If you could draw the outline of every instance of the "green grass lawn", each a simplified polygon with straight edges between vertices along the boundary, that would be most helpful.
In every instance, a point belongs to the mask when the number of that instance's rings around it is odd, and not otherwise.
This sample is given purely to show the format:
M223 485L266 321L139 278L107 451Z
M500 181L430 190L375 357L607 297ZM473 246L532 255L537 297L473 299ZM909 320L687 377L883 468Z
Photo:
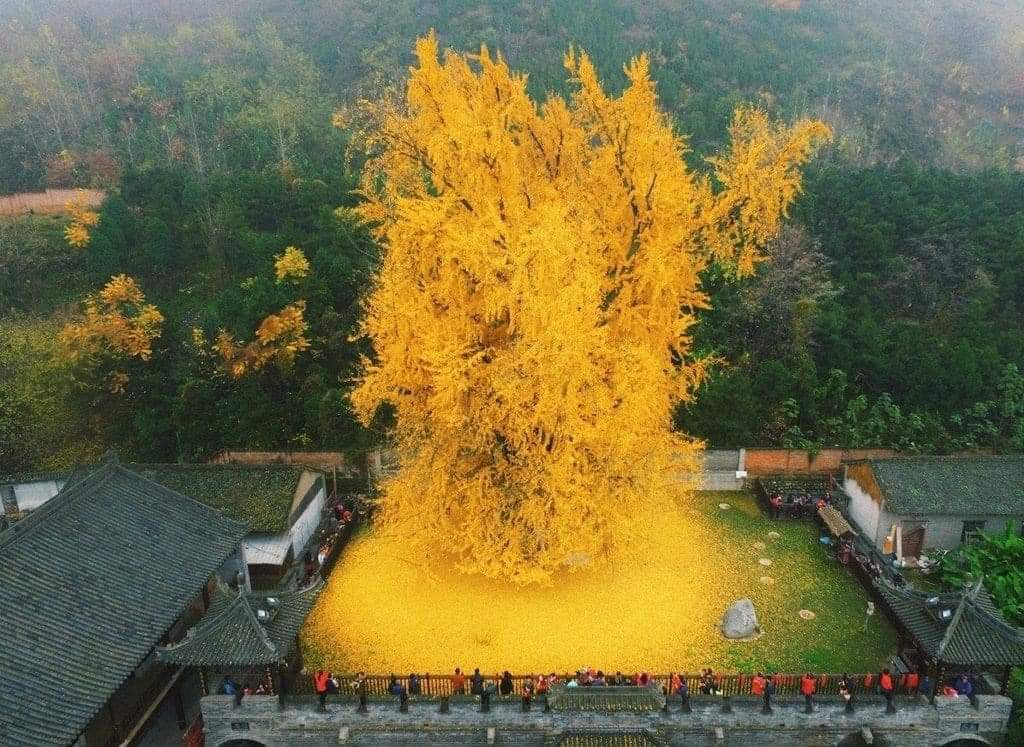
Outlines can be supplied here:
M759 582L743 584L754 603L764 635L753 642L724 644L715 662L721 670L746 670L855 672L876 671L896 652L896 633L884 614L878 610L864 629L867 594L849 570L832 557L829 549L819 543L819 527L815 520L772 520L751 493L696 493L694 508L721 527L721 554L717 562L743 569L748 575L769 576L776 582L770 586ZM771 558L772 566L765 568L751 562L754 556ZM814 620L803 620L798 612L808 609L816 614ZM778 538L768 539L771 531L780 533ZM721 510L720 503L729 503L730 509ZM760 542L766 543L762 551L754 545Z

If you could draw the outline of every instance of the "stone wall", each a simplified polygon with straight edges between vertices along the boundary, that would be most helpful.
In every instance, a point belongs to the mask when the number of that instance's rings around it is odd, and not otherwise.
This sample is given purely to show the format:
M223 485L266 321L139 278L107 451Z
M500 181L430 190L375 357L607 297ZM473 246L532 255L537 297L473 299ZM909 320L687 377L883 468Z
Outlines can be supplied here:
M669 712L558 712L544 713L537 704L530 713L522 713L517 702L496 702L486 715L473 703L452 704L450 714L440 714L437 702L412 702L407 713L401 713L394 702L371 702L368 714L358 714L352 701L330 702L324 714L307 705L281 707L274 696L250 696L235 708L230 696L209 696L202 701L207 747L221 747L235 740L251 740L267 747L349 745L542 745L556 743L557 736L570 732L644 732L657 737L661 743L676 745L799 745L831 747L867 728L877 743L913 747L935 747L959 736L981 736L980 744L1002 745L1010 709L1010 700L1000 696L979 696L977 709L965 699L938 698L934 706L923 699L899 700L897 714L886 714L884 705L878 698L865 698L850 715L835 701L817 703L813 713L805 714L802 701L788 699L776 701L772 715L762 715L759 702L752 698L734 698L731 713L723 712L721 698L694 697L691 713L683 713L676 702Z

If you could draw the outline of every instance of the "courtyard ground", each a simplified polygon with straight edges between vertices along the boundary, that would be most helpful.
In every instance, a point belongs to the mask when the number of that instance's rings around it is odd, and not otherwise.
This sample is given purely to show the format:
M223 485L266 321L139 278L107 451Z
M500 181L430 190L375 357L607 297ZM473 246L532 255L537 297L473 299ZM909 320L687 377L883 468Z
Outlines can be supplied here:
M817 525L810 521L773 521L764 514L750 493L697 493L680 501L676 513L658 518L648 545L622 551L605 566L559 577L550 587L517 589L495 581L458 574L434 557L406 558L398 541L372 529L359 535L345 551L302 635L307 667L323 663L337 672L448 672L455 668L519 672L570 671L587 665L611 671L696 671L708 665L722 671L876 671L895 652L895 633L883 615L875 614L864 631L866 595L854 578L819 545ZM716 627L729 603L744 596L753 600L764 633L754 641L730 642L722 638Z

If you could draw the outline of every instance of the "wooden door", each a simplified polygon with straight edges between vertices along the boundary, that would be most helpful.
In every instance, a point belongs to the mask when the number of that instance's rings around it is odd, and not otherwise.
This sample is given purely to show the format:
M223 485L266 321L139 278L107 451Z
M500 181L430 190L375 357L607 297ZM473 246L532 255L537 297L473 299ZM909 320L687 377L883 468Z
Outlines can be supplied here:
M919 557L924 546L925 527L921 524L913 527L904 527L902 534L902 551L904 557L911 557L915 558Z

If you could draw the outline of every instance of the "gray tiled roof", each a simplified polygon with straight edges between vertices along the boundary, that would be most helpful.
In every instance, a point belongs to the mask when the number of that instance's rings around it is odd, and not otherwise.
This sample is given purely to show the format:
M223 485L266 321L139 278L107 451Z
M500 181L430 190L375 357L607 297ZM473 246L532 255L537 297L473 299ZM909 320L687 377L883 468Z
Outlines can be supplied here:
M160 661L182 665L201 666L253 666L271 664L285 660L294 644L297 635L323 587L323 582L318 576L316 581L305 588L293 591L238 593L222 585L218 589L207 613L183 641L157 650ZM259 609L267 610L271 616L267 622L260 622L256 614Z
M67 479L70 473L69 471L55 471L53 472L32 472L20 473L0 474L0 485L11 485L38 482L62 481Z
M961 666L1016 666L1024 664L1024 631L1008 624L995 606L989 594L982 588L971 591L937 595L938 604L929 607L928 600L936 596L912 590L896 588L883 580L877 580L875 585L885 601L902 624L930 657L951 664ZM949 622L941 622L933 612L944 608L952 610L954 614Z
M85 728L114 692L151 651L212 574L232 552L246 533L246 527L191 499L140 476L111 460L64 491L0 536L0 743L6 747L70 743Z
M1024 455L989 456L911 457L866 460L890 510L897 514L999 515L1016 516L1024 515Z

